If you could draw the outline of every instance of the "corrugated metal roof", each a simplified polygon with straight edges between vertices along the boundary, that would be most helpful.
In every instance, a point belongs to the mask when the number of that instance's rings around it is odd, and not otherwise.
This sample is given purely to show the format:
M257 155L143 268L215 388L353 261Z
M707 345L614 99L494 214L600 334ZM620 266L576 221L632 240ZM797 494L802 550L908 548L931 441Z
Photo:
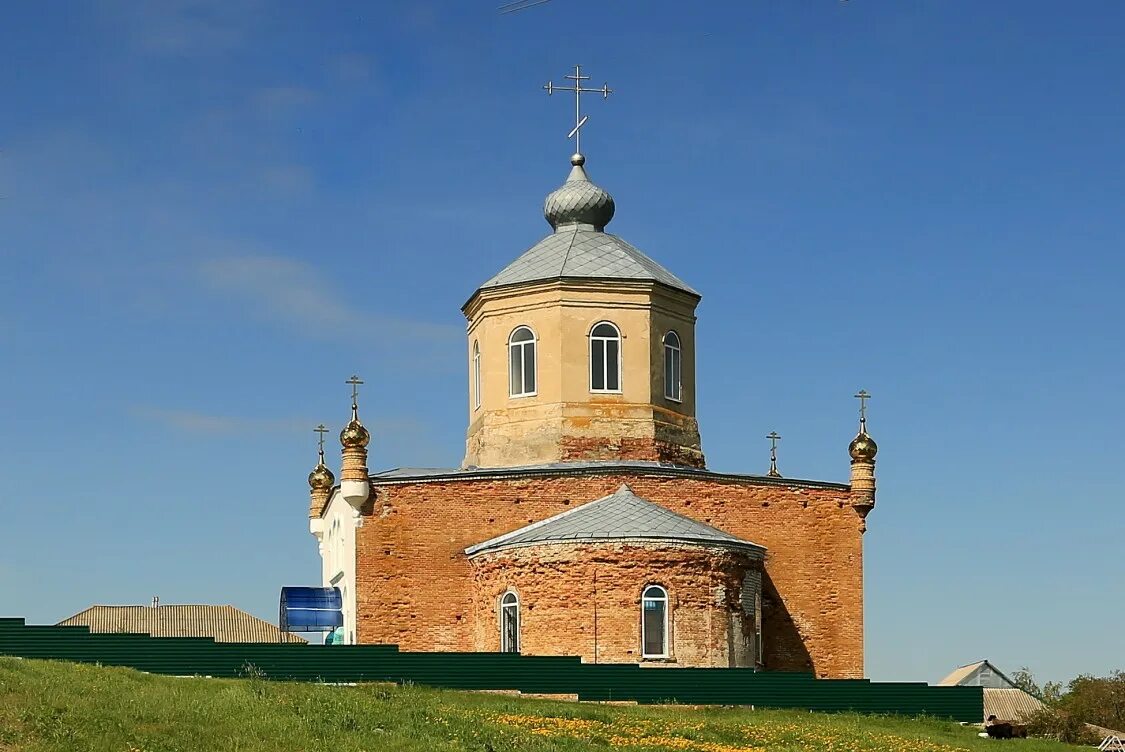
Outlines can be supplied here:
M505 268L482 285L482 289L528 282L567 278L644 280L658 282L698 296L697 292L661 265L630 244L618 237L586 226L563 226L530 248Z
M763 547L697 521L636 496L627 485L622 485L615 493L466 549L469 556L484 552L538 544L594 542L628 540L658 541L705 544L744 549L760 555L766 551Z
M229 605L170 605L148 606L113 606L95 605L58 623L58 626L89 626L91 633L130 633L147 634L157 637L212 637L218 642L280 642L282 635L278 627ZM307 642L303 638L290 634L286 642Z
M984 719L994 714L999 721L1019 722L1042 707L1042 702L1021 689L1010 689L990 688L986 687L983 691L984 695Z

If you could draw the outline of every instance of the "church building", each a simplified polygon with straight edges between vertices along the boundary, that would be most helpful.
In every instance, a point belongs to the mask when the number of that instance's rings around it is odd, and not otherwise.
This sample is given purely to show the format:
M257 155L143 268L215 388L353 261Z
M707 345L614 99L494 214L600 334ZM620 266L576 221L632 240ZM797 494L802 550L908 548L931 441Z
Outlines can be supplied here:
M340 483L325 464L322 438L319 462L311 474L310 530L319 543L324 585L339 587L344 598L344 642L397 644L403 651L509 651L532 655L576 655L586 662L682 667L756 667L766 670L815 672L820 678L864 676L862 536L875 501L875 443L867 433L865 415L850 446L850 484L783 478L773 469L766 475L717 473L707 469L696 416L696 310L702 296L668 269L606 229L616 211L613 197L591 181L579 152L563 185L547 196L543 212L552 232L475 290L465 303L468 428L464 460L459 468L368 471L369 434L360 419L354 383L351 420L341 432L342 458Z

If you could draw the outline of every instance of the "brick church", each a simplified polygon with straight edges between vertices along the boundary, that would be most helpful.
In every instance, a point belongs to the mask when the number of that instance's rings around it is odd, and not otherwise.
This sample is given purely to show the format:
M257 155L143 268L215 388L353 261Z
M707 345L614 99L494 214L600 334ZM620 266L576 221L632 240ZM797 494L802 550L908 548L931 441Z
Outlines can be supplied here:
M850 442L851 484L783 478L772 468L768 475L716 473L707 469L696 418L695 313L702 296L659 263L605 229L615 213L614 199L588 178L582 154L574 154L566 182L546 197L544 214L553 231L474 291L462 308L467 321L468 430L464 460L460 468L367 470L369 434L360 419L353 386L352 418L342 431L341 482L325 465L322 441L320 461L311 474L310 529L321 551L323 582L344 594L344 642L397 644L406 651L515 651L532 655L579 655L583 661L678 667L757 667L765 670L813 671L820 677L861 677L864 673L862 536L875 500L875 442L867 435L862 408L859 434Z

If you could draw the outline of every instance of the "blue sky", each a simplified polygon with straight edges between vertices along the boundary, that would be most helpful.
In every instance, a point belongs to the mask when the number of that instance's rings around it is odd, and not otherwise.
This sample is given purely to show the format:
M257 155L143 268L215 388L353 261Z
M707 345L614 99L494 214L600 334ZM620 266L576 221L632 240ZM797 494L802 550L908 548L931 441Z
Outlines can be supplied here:
M878 504L866 534L867 672L875 679L936 680L954 666L986 656L1005 670L1027 665L1047 679L1118 668L1125 651L1123 353L1125 58L1125 6L1118 2L707 2L561 0L507 17L485 2L354 4L179 0L161 3L7 3L0 29L0 550L0 611L47 623L96 603L229 602L271 619L281 584L315 584L320 566L305 517L316 422L338 429L348 414L348 374L366 377L361 409L374 433L371 467L458 464L463 448L466 408L462 304L477 286L546 233L540 202L567 175L571 102L538 88L578 63L617 93L591 103L583 144L591 176L618 200L614 230L704 292L699 319L699 416L709 465L722 471L765 472L770 430L781 432L780 469L788 476L846 481L858 387L873 392L870 429L880 443Z

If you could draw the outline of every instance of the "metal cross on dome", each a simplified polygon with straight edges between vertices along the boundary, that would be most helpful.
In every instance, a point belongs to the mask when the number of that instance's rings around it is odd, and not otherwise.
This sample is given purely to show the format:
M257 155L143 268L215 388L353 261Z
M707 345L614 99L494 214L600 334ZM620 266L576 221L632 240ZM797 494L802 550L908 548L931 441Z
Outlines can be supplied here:
M872 397L866 390L861 389L854 397L860 400L861 404L860 413L860 420L861 428L864 428L866 424L866 401Z
M317 426L314 430L314 432L319 434L319 438L318 442L319 446L319 453L323 461L324 451L325 434L329 432L329 429L322 423Z
M345 383L352 386L352 391L353 403L357 401L358 393L358 386L364 384L364 381L360 380L358 376L353 374Z
M781 477L781 476L777 468L777 461L776 451L777 443L782 437L775 431L773 431L765 437L771 441L771 455L770 468L767 474L768 477Z
M589 80L590 76L582 76L581 65L576 65L574 75L565 75L565 79L574 81L574 86L556 86L550 81L542 87L550 96L556 91L575 92L575 126L567 136L575 139L575 152L581 154L580 141L580 130L587 121L589 116L583 116L581 112L580 98L582 93L601 93L605 100L613 91L605 83L601 89L587 88L582 86L583 80Z

